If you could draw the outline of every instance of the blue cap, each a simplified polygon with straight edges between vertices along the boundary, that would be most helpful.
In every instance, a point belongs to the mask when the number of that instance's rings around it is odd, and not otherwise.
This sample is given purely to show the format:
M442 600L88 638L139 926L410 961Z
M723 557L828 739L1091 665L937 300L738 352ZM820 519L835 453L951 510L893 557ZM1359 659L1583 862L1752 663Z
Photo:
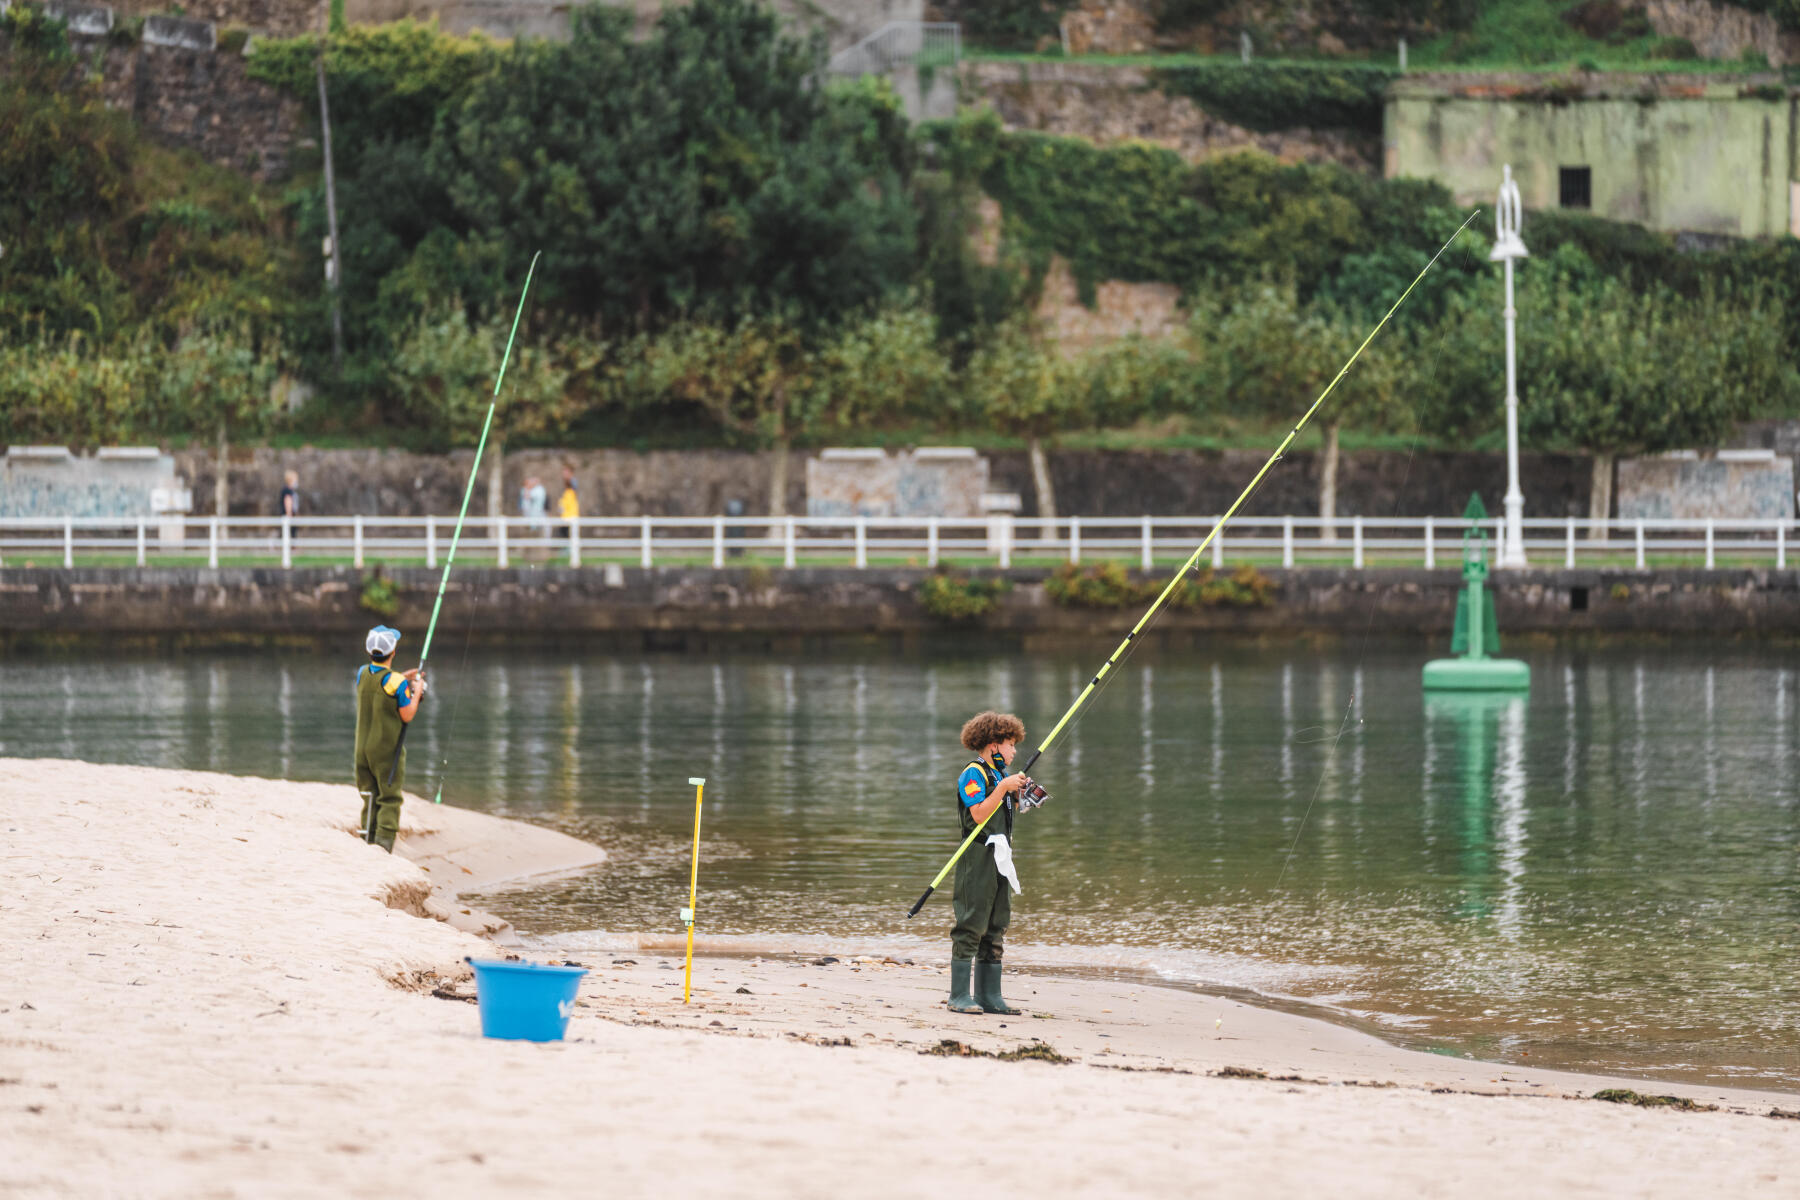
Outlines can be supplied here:
M386 658L394 652L402 635L397 629L384 625L378 625L368 632L365 642L366 649L373 657Z

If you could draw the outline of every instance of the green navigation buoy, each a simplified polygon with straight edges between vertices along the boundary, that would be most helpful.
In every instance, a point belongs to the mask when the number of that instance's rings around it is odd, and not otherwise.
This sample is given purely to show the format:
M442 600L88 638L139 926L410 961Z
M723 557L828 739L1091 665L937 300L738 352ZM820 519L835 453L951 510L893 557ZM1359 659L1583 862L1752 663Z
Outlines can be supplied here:
M1520 660L1489 657L1500 649L1500 639L1493 607L1486 593L1485 582L1488 572L1485 531L1480 526L1488 515L1477 494L1472 496L1463 518L1470 523L1464 534L1463 555L1464 592L1459 596L1451 650L1458 657L1432 660L1423 668L1423 687L1429 691L1515 691L1529 688L1529 666Z

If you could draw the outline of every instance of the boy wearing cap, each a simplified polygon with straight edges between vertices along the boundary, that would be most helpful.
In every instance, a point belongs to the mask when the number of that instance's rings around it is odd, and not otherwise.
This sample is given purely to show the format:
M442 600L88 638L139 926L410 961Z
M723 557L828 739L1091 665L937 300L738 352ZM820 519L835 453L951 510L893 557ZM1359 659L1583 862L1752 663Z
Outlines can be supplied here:
M363 799L361 825L366 840L392 852L397 834L404 781L404 750L398 746L402 728L413 719L426 688L417 668L402 673L394 670L391 662L401 636L398 630L380 624L369 631L364 644L371 661L357 671L355 696L357 711L354 758L357 787Z

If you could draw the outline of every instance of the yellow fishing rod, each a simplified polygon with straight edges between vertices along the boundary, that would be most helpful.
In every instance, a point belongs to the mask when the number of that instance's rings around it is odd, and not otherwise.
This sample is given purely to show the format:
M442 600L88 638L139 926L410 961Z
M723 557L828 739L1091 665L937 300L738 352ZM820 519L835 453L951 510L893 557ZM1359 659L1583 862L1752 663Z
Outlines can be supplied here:
M1017 772L1025 775L1104 686L1189 572L1195 570L1209 545L1251 495L1364 351L1447 249L1481 210L1477 208L1437 251L1344 364L1166 586ZM909 919L918 913L991 819L1005 805L996 805L993 811L971 831L908 912Z

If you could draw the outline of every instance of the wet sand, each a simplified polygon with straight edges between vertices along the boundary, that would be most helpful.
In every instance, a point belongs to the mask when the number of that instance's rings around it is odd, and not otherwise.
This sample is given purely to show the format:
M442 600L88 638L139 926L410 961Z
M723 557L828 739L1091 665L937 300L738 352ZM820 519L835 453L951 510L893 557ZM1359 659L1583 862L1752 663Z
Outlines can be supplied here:
M0 760L0 828L6 835L0 907L0 1194L30 1196L513 1194L911 1195L972 1188L1042 1195L1272 1195L1308 1189L1336 1196L1790 1195L1800 1178L1800 1122L1768 1117L1800 1098L1669 1085L1655 1088L1720 1108L1694 1113L1568 1098L1647 1085L1419 1055L1308 1017L1126 981L1022 973L1009 980L1023 1017L956 1017L943 1008L944 973L923 963L699 958L693 1004L682 1005L679 960L664 951L593 955L567 1042L535 1045L481 1039L462 958L508 952L471 931L496 924L455 894L598 859L598 851L547 831L409 800L401 841L421 862L386 855L356 839L353 788L69 762ZM1023 1062L962 1054L1026 1050Z

